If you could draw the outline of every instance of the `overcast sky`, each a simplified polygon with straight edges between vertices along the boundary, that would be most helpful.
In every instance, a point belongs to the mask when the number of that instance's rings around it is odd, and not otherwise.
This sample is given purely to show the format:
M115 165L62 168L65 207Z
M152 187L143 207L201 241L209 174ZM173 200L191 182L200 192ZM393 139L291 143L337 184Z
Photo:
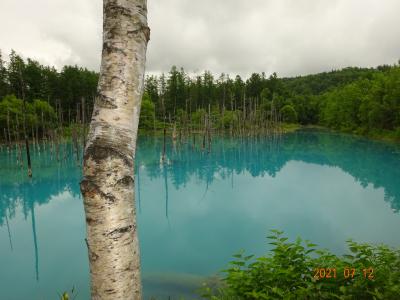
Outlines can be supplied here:
M206 69L218 74L222 72L247 76L253 72L277 72L279 76L299 75L331 70L347 66L372 66L396 63L400 57L400 0L148 0L148 16L151 33L147 57L147 71L153 73L169 70L172 65L183 66L188 72L200 72ZM102 0L0 0L0 49L7 55L12 48L25 57L32 57L43 63L60 67L65 64L77 64L98 71L100 61L102 21Z

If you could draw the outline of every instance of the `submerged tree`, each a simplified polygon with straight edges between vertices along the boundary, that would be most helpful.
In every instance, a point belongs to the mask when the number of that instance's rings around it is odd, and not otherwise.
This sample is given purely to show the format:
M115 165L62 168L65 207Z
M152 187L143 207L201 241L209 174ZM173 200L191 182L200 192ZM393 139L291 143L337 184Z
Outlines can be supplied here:
M147 0L104 0L103 45L101 69L98 87L84 158L83 179L81 183L81 191L83 195L87 227L87 243L89 254L92 299L141 299L140 264L139 247L135 213L134 194L134 162L137 132L143 88L146 51L150 33L147 23Z

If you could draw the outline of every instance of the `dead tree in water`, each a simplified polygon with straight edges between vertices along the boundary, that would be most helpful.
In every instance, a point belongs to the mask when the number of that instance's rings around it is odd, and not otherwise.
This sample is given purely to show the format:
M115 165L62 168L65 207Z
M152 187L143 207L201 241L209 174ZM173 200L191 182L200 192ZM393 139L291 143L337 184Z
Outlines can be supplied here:
M82 126L83 126L82 130L83 148L85 148L86 144L86 135L85 118L85 98L82 98Z
M204 117L204 128L203 135L202 150L206 149L205 148L206 141L207 127L207 114L205 114Z
M208 141L208 153L212 152L211 151L211 110L210 105L209 103L209 107L208 120L207 125Z
M177 138L176 127L176 122L174 122L173 130L172 134L172 138L174 142L175 142Z
M20 80L21 90L23 101L23 127L25 143L27 159L28 169L28 176L31 177L32 177L31 159L30 155L30 151L28 138L26 130L26 104L25 93L23 83L22 73L21 70L21 66L19 66L19 74Z
M165 161L166 149L166 134L165 119L165 115L164 117L164 121L163 136L163 148L162 159L163 163Z
M9 147L7 135L6 130L6 128L3 128L4 136L4 140L7 145L7 148L9 152Z
M16 114L16 126L14 123L14 138L16 142L15 144L16 150L17 166L18 164L22 167L23 165L22 152L20 143L19 128L18 114Z
M7 107L7 123L8 139L8 146L10 152L11 149L11 138L10 127L10 123L9 110Z
M46 127L44 121L44 117L43 110L41 110L41 116L42 132L42 139L45 140L45 135Z
M77 164L79 161L79 151L78 138L77 134L76 129L75 127L72 127L71 132L72 141L74 149L75 149L76 158Z

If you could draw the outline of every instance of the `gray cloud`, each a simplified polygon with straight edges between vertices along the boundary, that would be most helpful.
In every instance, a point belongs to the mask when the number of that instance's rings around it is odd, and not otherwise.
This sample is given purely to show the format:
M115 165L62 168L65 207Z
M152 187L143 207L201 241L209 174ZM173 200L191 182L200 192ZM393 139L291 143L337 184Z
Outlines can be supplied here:
M172 65L183 66L187 71L198 72L208 69L215 73L224 72L246 76L253 72L265 72L269 74L275 71L282 76L298 75L323 71L349 66L374 66L385 63L394 64L400 57L400 22L397 15L400 10L400 2L395 0L220 0L148 0L150 26L152 31L148 51L147 71L153 73L169 70ZM34 58L44 63L60 67L65 64L79 64L97 71L99 67L101 44L102 5L100 0L18 0L2 0L0 4L0 48L7 53L13 48L25 56Z

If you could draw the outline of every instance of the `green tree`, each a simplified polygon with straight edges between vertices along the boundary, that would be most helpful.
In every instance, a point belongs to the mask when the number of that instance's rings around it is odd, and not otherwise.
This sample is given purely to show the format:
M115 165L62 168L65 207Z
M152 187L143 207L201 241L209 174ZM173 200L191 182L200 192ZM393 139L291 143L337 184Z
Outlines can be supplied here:
M291 105L284 105L280 111L283 121L289 123L296 123L297 121L297 113L293 106Z
M9 93L9 89L8 78L7 69L5 63L3 59L1 49L0 51L0 99L1 99Z
M154 127L155 110L155 106L153 102L151 101L150 96L146 93L143 94L141 109L139 128L148 129L153 129Z

